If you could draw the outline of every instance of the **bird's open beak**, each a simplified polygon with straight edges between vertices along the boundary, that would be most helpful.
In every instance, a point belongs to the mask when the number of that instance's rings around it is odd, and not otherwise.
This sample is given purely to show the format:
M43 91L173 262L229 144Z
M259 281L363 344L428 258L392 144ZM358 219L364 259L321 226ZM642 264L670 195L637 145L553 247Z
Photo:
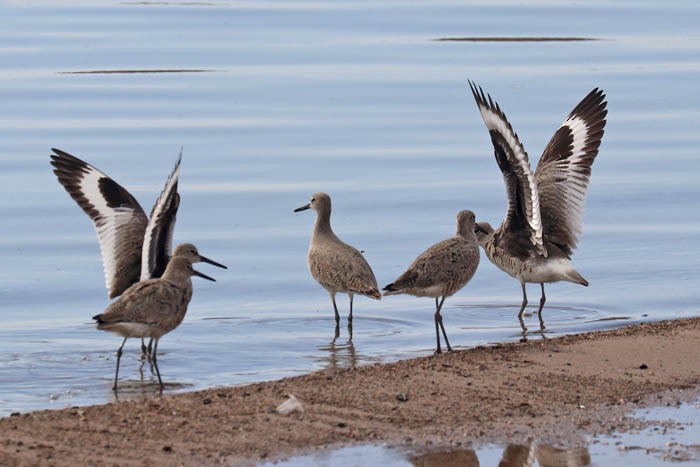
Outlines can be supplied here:
M311 204L310 203L308 204L295 209L294 212L298 212L306 210L311 208Z
M214 261L206 257L200 255L199 259L200 259L201 262L203 262L216 266L220 268L227 269L227 266L224 265Z
M211 281L216 281L215 279L202 273L198 271L193 269L192 271L194 275L198 276Z

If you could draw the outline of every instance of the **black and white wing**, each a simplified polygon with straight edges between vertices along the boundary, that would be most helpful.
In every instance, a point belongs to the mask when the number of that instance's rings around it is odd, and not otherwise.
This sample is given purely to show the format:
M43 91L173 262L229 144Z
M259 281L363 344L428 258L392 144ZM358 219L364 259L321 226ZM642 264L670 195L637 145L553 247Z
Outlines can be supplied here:
M543 236L538 189L534 176L530 168L528 156L511 125L497 103L479 87L469 80L470 87L482 117L489 131L494 148L496 160L504 178L507 195L507 212L500 229L508 232L527 233L528 240L540 255L548 256L543 244Z
M182 154L182 150L177 161L166 183L164 188L153 207L145 233L144 238L140 278L142 280L161 277L172 254L172 240L180 198L177 192L180 165Z
M131 285L139 280L141 265L141 256L144 234L148 220L141 206L129 192L105 174L78 158L58 149L52 149L54 153L51 157L55 175L69 194L92 220L99 240L105 276L105 284L110 298L116 297Z
M602 90L596 88L591 91L571 112L555 133L542 154L535 173L535 178L539 193L544 235L548 242L554 243L569 256L575 247L582 229L585 198L589 183L592 165L598 153L605 127L607 114L605 96Z

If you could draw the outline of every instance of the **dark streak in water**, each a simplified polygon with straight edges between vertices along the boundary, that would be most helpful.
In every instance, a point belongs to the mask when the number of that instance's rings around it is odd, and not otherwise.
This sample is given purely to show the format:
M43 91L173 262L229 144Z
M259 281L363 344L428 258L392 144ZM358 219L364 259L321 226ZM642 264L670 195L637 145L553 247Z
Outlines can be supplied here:
M624 320L628 320L633 319L629 316L609 316L611 317L606 317L588 321L589 323L600 322L613 321Z
M58 74L136 74L143 73L141 74L158 73L196 73L215 72L218 70L202 69L155 69L151 70L145 69L138 69L130 70L98 70L76 71L66 71L58 72Z
M438 38L433 40L440 41L474 42L562 42L585 41L598 41L598 38L578 37L448 37L446 38Z
M206 2L190 2L176 3L164 1L160 2L156 1L151 2L147 1L143 1L141 2L121 2L122 5L126 5L157 6L216 6L216 3Z

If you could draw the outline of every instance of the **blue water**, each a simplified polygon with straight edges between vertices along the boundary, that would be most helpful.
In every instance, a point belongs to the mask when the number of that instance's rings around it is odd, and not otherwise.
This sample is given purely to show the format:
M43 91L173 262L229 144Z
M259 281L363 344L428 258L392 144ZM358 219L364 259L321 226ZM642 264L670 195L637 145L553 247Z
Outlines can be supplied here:
M498 225L505 212L505 194L488 135L467 87L467 77L476 81L500 103L534 161L567 113L591 88L600 87L608 94L609 121L590 184L584 229L573 263L591 285L587 288L565 283L548 286L545 313L548 335L606 328L641 321L698 315L700 210L700 158L696 157L700 99L700 7L691 1L629 4L610 1L576 2L360 2L76 2L6 2L0 6L0 218L0 414L109 401L118 337L94 330L90 318L108 306L97 240L89 220L56 181L49 164L50 147L58 147L87 160L128 188L149 212L179 152L184 147L176 242L193 241L202 253L229 266L227 271L198 266L219 282L195 281L195 294L183 325L161 340L159 364L169 392L277 378L334 365L345 366L431 354L434 347L432 300L401 296L378 301L357 297L353 340L342 323L340 338L334 339L333 313L327 294L309 277L305 259L314 213L292 213L317 190L333 196L335 232L364 251L381 285L391 282L426 247L453 234L456 211L470 208L482 219ZM471 284L447 301L443 313L450 340L457 348L521 338L516 314L521 300L519 285L484 259ZM433 39L457 36L575 36L601 39L587 42L441 42ZM136 393L154 391L153 377L147 370L141 385L136 341L127 345L121 378ZM186 72L96 74L79 72L178 69ZM529 287L531 302L537 303L538 286ZM347 316L347 299L340 297L341 316ZM537 316L527 316L527 325L536 329Z

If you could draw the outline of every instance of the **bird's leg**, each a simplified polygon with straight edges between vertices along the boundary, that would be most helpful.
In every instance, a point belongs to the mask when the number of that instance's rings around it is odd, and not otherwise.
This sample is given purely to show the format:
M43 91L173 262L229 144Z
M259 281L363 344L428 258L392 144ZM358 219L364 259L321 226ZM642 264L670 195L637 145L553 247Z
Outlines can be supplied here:
M528 302L527 299L526 289L525 282L521 282L521 286L523 294L523 299L521 307L519 312L518 317L520 319L522 327L525 332L527 329L524 325L523 318L523 314Z
M335 298L335 293L330 293L334 309L336 325L337 328L339 326L340 318Z
M522 342L526 342L527 340L527 335L526 337L527 331L527 329L524 322L523 318L520 316L518 317L522 331L521 335L522 335L521 339L519 340Z
M440 341L439 324L439 312L438 297L435 297L436 311L434 317L436 333L436 339L437 345L436 349L435 354L439 354L442 353Z
M147 349L147 354L150 361L150 358L152 354L153 346L153 342L154 340L151 336Z
M438 321L443 334L448 351L452 351L452 349L449 343L444 326L442 316L440 312L444 302L447 296L443 296L440 302L436 312L438 317Z
M161 394L162 392L164 387L162 381L157 362L157 353L158 339L156 339L154 344L153 351L151 358L153 365L155 366L156 372L158 378L160 389Z
M354 295L353 293L349 293L350 307L349 317L348 318L349 326L353 325L351 324L353 319L353 301Z
M142 336L141 341L141 356L140 358L142 362L148 357L148 352L147 348L145 344L144 338Z
M441 349L440 340L439 328L438 319L438 297L435 297L436 311L434 316L436 333L436 337L437 347L435 353L438 354L442 353Z
M117 392L117 384L120 361L125 343L127 339L126 337L125 337L120 347L118 348L117 353L117 361L116 366L115 377L113 387L113 391Z
M539 306L538 313L540 321L540 325L542 330L544 329L544 325L542 317L542 312L546 299L544 287L544 283L541 283L541 295L540 304Z
M354 294L350 293L349 292L350 304L350 310L348 320L348 332L352 337L353 323L353 302Z

